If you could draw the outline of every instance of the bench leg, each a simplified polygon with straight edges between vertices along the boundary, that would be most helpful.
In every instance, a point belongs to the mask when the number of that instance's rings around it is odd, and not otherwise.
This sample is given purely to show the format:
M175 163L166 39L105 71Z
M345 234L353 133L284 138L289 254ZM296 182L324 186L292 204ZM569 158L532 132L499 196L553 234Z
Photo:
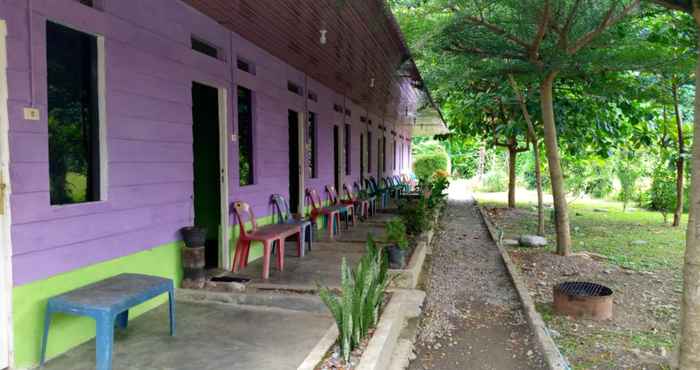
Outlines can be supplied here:
M96 318L96 370L112 370L112 357L114 334L114 318L104 314L103 316Z
M44 331L41 344L40 363L40 367L43 367L45 360L45 356L46 352L50 326L52 310L49 304L47 306L45 314Z
M128 310L125 310L125 311L117 315L116 320L116 326L121 329L127 329L128 323Z
M171 336L175 336L176 329L175 318L175 307L174 290L171 286L168 291L169 305L169 310L170 330L170 334Z

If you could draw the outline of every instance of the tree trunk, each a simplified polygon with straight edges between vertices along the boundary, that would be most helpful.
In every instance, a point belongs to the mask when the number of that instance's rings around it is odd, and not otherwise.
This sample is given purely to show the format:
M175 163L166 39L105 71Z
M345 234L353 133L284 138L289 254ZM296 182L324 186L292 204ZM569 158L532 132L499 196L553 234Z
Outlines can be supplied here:
M675 116L677 132L678 148L678 158L676 162L676 204L672 226L677 227L680 225L683 211L684 175L684 161L683 154L684 150L683 131L683 125L682 116L679 108L678 93L678 85L675 81L672 88L673 90L673 96Z
M539 146L539 142L534 128L534 124L527 108L525 98L519 89L516 81L512 75L509 75L509 81L517 96L520 107L523 115L528 127L528 139L532 145L535 163L535 169L536 185L538 208L538 231L537 233L540 237L545 235L543 196L542 188L541 165Z
M555 222L557 245L557 253L563 256L567 256L571 254L571 241L567 205L564 184L557 139L556 127L553 108L553 84L559 71L551 71L542 82L540 87L541 93L541 99L542 117L544 132L544 140L547 153L553 199L555 214Z
M541 167L541 162L539 150L539 144L533 134L533 139L532 144L535 163L536 190L537 192L538 214L538 230L537 234L541 236L545 235L544 213L543 196L542 184Z
M679 354L679 369L700 369L700 241L698 237L700 233L700 221L697 216L700 211L700 145L693 145L693 157L691 171L691 185L689 219L686 236L686 246L684 268L684 283L681 316L681 336ZM696 93L694 104L694 129L693 135L694 143L700 143L700 99ZM697 28L700 29L700 8L694 3L693 12ZM700 76L700 57L696 64L696 76ZM695 78L695 85L696 91L700 91L700 78Z
M515 197L516 189L516 170L517 148L512 145L508 147L508 174L509 178L508 191L508 208L516 208L516 201Z

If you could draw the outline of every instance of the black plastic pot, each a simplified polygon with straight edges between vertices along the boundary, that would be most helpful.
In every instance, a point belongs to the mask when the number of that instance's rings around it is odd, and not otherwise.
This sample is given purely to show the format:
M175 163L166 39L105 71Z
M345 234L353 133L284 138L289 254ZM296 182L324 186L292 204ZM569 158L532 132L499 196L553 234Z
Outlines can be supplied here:
M189 226L181 229L183 240L186 246L191 248L196 247L201 247L205 245L206 237L206 229L201 227L195 226Z
M403 269L406 263L405 260L405 252L406 251L395 245L387 246L387 251L389 258L389 268L394 269Z

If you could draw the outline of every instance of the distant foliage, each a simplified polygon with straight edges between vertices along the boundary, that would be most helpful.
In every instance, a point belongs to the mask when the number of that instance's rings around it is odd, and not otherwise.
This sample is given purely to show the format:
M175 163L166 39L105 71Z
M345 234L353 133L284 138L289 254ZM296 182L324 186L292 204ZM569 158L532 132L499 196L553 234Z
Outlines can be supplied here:
M596 157L584 159L569 157L563 161L566 177L566 183L567 191L574 196L580 196L585 194L595 198L604 198L610 194L613 190L613 170L611 165L608 161Z
M522 178L524 185L528 190L535 190L537 185L536 183L535 164L534 155L523 155L522 172L521 178ZM541 150L541 171L542 187L544 191L550 191L551 185L548 170L546 166L546 159Z
M628 203L634 200L637 196L637 184L638 180L642 174L642 170L633 154L633 153L624 152L617 155L615 167L615 173L620 183L620 189L617 197L623 204L623 210L626 210Z
M504 192L507 188L508 180L506 177L506 173L502 170L493 170L495 171L490 171L485 174L481 184L478 186L478 190L484 192Z

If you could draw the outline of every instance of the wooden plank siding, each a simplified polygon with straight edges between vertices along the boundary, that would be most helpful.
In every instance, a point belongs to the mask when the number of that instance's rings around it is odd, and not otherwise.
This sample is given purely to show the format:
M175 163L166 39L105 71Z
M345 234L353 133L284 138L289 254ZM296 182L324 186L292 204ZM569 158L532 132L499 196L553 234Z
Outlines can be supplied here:
M385 108L397 100L405 105L415 98L408 82L391 76L388 83L371 92L366 83L353 84L353 78L368 81L370 74L388 73L386 62L399 56L401 48L393 35L345 41L356 51L364 43L366 48L377 49L377 55L361 53L326 73L343 75L346 84L328 83L326 74L314 75L300 69L295 55L288 60L257 45L189 5L196 1L154 0L104 0L102 10L91 9L73 0L33 0L31 12L27 10L27 0L0 0L0 17L8 23L8 71L12 197L13 284L22 285L57 274L141 251L179 239L178 229L193 222L192 200L193 176L191 84L196 81L227 89L230 200L242 199L251 203L258 218L269 214L269 195L276 192L288 196L288 164L287 109L304 112L306 107L317 115L318 138L317 177L304 179L306 184L322 192L324 185L333 183L333 125L338 125L342 135L345 123L351 124L351 175L341 177L350 184L360 178L360 135L369 128L359 117L369 115L373 121L372 172L376 176L378 124L387 125L387 174L394 173L391 160L391 129L411 137L407 127L381 115L383 111L400 113L401 107ZM49 191L45 26L47 19L105 37L108 171L108 192L104 201L57 207L50 206ZM236 85L252 89L254 96L255 185L238 186L238 143L229 140L236 127ZM193 35L219 48L219 60L191 51L190 40ZM282 32L279 25L259 25L260 20L240 23L262 36ZM288 80L308 88L318 96L316 103L287 91ZM24 121L22 109L33 105L41 111L41 121ZM376 8L355 8L342 11L356 24L363 14ZM255 75L236 69L237 56L254 64ZM329 62L319 45L304 53L317 57L320 64ZM299 11L311 13L319 11L312 1L300 1ZM333 110L333 104L342 104L353 112L350 118ZM257 12L276 1L248 2ZM335 24L333 12L320 10L329 17L328 28ZM277 14L281 24L291 22L289 15ZM404 173L408 168L409 148L406 144ZM218 2L220 11L227 10L224 2ZM356 31L370 33L370 25ZM387 101L379 99L378 92L387 95ZM330 40L340 36L331 32Z

